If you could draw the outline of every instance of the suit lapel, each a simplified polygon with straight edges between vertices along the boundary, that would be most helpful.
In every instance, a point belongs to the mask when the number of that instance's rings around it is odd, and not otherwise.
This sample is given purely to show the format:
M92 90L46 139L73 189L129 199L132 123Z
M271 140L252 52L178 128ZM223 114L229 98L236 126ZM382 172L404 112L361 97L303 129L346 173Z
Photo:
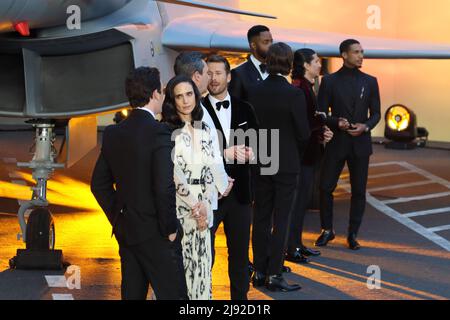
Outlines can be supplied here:
M232 96L231 98L231 128L232 130L236 130L238 128L239 122L238 124L240 116L239 115L240 109L239 109L237 101Z
M367 85L364 78L363 77L359 77L357 83L357 90L355 99L355 103L353 116L356 117L362 108L361 107L362 103L364 100L365 95L368 94L367 89L368 91Z
M247 65L246 67L248 72L246 73L249 75L250 79L249 78L250 83L255 83L263 81L263 80L260 73L255 66L251 60L250 59L247 61Z
M219 119L216 113L214 108L211 104L209 97L209 95L207 95L203 100L203 104L207 110L211 117L217 129L221 132L223 137L225 137L224 132Z

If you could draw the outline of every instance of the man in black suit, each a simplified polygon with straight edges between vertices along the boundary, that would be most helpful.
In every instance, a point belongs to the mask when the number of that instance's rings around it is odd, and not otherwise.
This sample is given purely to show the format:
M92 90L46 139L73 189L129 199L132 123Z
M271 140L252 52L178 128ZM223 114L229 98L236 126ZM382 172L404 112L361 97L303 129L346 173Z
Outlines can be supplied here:
M269 75L267 69L266 60L268 49L273 43L273 38L269 28L262 25L257 25L248 30L247 37L251 53L247 62L244 63L231 71L231 80L229 84L229 93L234 97L243 101L248 101L248 94L250 89L266 79ZM288 266L283 266L283 272L289 273L291 270ZM250 262L249 267L250 276L254 271L253 266Z
M248 93L250 88L263 81L266 80L269 75L267 71L266 58L268 49L273 43L273 39L270 30L265 26L258 25L251 28L248 32L247 36L250 48L251 54L247 62L232 70L231 81L229 87L229 91L232 96L244 101L248 101Z
M270 47L267 57L267 62L269 77L250 91L249 100L256 112L260 130L258 146L258 162L260 166L260 171L255 180L255 207L252 239L253 245L255 273L253 279L253 286L260 286L265 284L268 289L274 291L292 291L300 289L300 285L289 285L282 276L282 269L288 238L290 221L294 204L302 156L310 136L310 131L307 115L306 99L302 91L293 87L285 77L289 75L292 69L293 55L291 48L287 44L277 43ZM272 161L268 161L260 153L266 150ZM267 131L268 139L263 139L263 131Z
M349 248L356 251L361 247L356 239L362 220L366 202L366 190L368 174L369 160L372 152L371 130L375 128L380 120L380 97L377 79L360 71L363 63L364 53L362 46L357 40L350 39L343 42L339 48L344 61L344 66L337 72L323 78L319 92L318 100L319 110L326 113L331 109L331 116L327 119L328 125L334 132L334 138L326 147L321 176L321 196L320 205L322 232L316 242L316 246L326 246L329 241L333 240L335 236L333 228L333 193L345 164L348 164L352 192L347 243Z
M229 196L219 201L218 209L214 215L214 225L211 231L212 237L213 262L214 260L214 246L215 234L219 226L223 221L228 250L228 268L230 280L231 300L247 300L247 294L249 289L248 254L250 235L251 213L251 205L252 199L251 195L250 166L249 162L253 159L253 153L250 142L245 143L245 134L253 135L256 141L257 120L253 109L249 104L231 96L228 91L228 85L231 79L231 71L229 62L223 57L218 55L211 55L207 60L209 70L210 82L208 87L209 95L203 99L203 104L210 115L219 131L220 143L226 171L229 176L234 179L234 187Z
M156 121L155 114L160 113L164 97L161 91L160 73L156 68L139 68L132 72L126 80L126 92L133 110L128 118L119 124L107 127L103 135L103 142L101 152L92 176L91 190L113 227L113 233L118 241L122 276L121 292L123 300L146 300L150 283L157 298L161 300L185 299L187 294L181 250L181 235L176 213L173 172L171 132L167 126Z

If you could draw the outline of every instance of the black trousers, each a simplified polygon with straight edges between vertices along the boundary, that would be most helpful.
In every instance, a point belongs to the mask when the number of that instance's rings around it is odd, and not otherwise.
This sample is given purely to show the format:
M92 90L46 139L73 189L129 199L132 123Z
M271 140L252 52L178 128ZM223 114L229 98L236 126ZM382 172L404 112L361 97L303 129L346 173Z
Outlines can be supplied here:
M119 252L121 259L121 267L122 279L121 290L122 300L145 300L147 297L149 285L151 285L158 300L188 300L183 262L182 258L181 237L179 233L176 240L173 243L159 235L151 238L140 244L132 246L127 246L119 243Z
M297 198L295 204L294 210L292 214L289 240L288 247L288 252L294 252L295 250L303 245L302 240L302 235L304 220L305 215L311 199L312 197L314 177L315 175L315 167L313 166L301 165L301 171L299 177L299 182L297 188Z
M215 234L220 224L223 222L227 242L228 254L228 270L230 281L231 300L247 300L247 294L249 290L249 270L248 272L249 257L248 253L250 238L251 210L251 205L239 203L233 190L228 197L220 200L218 209L214 214L214 225L211 234L213 258L213 265L215 256Z
M339 159L328 153L325 158L322 169L321 178L321 191L320 212L322 229L330 230L333 229L333 193L335 190L341 173L346 163L347 163L349 170L352 196L351 197L350 217L348 233L352 233L357 234L361 225L366 205L366 191L368 175L369 161L370 157L358 157L350 155L343 159Z
M255 270L268 275L277 275L282 273L282 268L284 261L284 255L288 241L291 216L296 198L296 189L298 181L298 174L279 174L272 176L257 176L255 180L255 208L253 220L253 228L252 239Z

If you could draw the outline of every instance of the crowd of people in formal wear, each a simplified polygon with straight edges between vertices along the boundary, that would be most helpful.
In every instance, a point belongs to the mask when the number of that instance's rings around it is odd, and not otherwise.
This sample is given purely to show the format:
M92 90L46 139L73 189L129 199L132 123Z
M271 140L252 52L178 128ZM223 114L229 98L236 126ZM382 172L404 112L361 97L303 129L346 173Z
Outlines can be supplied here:
M133 71L125 81L126 92L133 110L127 119L104 130L101 151L92 176L91 190L110 222L119 245L122 278L121 289L122 299L146 299L150 285L157 299L212 300L212 270L215 259L215 234L222 223L226 239L231 300L246 300L251 285L269 290L287 292L302 289L299 284L288 283L282 274L292 272L284 262L305 263L312 257L320 255L320 251L306 247L302 239L303 222L311 200L316 172L320 168L320 216L322 232L314 244L319 248L335 238L333 223L333 194L344 166L348 165L352 192L347 243L349 249L358 250L360 246L357 237L365 208L369 159L372 152L371 131L380 120L380 98L377 79L361 71L364 55L362 45L355 39L345 40L339 47L344 64L338 72L324 76L316 92L322 69L320 57L313 49L305 48L293 52L290 46L281 42L275 43L269 28L259 25L248 30L248 40L251 53L247 62L232 70L226 57L215 54L207 56L199 52L182 52L177 56L174 67L175 75L164 88L157 68L142 67ZM250 242L254 259L249 260Z

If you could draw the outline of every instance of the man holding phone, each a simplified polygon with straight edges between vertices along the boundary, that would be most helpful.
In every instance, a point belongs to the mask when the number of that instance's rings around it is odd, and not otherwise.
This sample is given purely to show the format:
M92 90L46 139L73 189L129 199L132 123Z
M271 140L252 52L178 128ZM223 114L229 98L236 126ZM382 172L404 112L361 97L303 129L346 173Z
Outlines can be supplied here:
M380 120L380 97L377 79L360 71L364 57L364 51L358 40L350 39L344 41L340 46L340 52L345 64L339 71L323 78L318 97L319 112L332 113L327 118L326 123L334 132L334 138L326 147L320 182L320 205L322 232L316 242L316 246L326 246L328 242L335 238L333 227L333 193L336 188L340 175L346 163L349 169L352 194L350 210L350 218L347 241L348 247L352 250L360 250L360 245L356 239L363 217L366 201L366 190L370 157L373 152L370 131L375 128Z

